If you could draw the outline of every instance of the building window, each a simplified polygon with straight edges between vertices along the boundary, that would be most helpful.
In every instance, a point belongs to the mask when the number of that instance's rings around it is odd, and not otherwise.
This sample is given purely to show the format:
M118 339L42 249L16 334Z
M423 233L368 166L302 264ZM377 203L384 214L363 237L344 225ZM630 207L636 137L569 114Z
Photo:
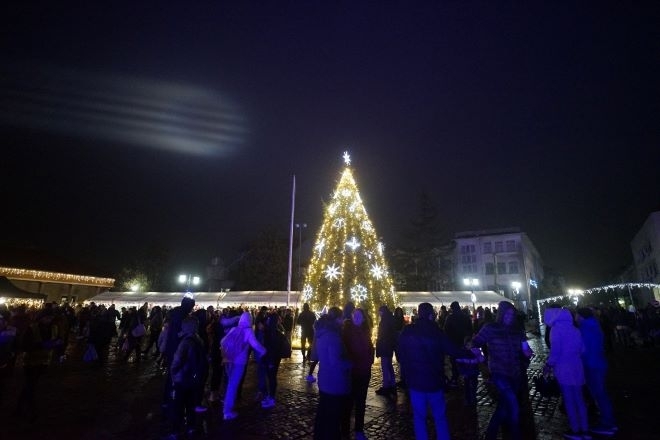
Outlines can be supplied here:
M494 264L492 263L486 263L485 266L485 272L487 275L491 275L494 274Z
M492 243L490 242L485 242L483 245L483 253L489 254L492 253Z
M476 264L465 264L461 267L463 268L463 273L466 274L473 274L477 273L476 266Z
M514 274L518 274L518 262L516 261L512 261L508 263L508 273Z
M509 252L513 252L516 250L515 241L513 240L507 240L506 243L506 251Z
M503 252L503 242L501 241L496 241L495 244L495 251L496 253L500 253Z
M503 263L498 262L497 265L497 273L500 274L506 274L506 263L501 262Z

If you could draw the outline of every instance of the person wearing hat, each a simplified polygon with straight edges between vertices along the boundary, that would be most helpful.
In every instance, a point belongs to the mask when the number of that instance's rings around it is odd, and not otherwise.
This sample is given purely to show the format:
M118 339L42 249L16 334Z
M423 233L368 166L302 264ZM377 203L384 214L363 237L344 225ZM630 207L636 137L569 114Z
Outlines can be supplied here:
M446 416L444 361L446 354L457 358L474 358L471 352L454 344L435 322L435 313L433 307L430 303L422 303L418 305L418 318L411 324L404 327L399 337L397 353L409 393L413 414L413 419L415 438L419 440L428 438L426 422L429 406L434 420L437 439L449 440L450 436L448 422Z

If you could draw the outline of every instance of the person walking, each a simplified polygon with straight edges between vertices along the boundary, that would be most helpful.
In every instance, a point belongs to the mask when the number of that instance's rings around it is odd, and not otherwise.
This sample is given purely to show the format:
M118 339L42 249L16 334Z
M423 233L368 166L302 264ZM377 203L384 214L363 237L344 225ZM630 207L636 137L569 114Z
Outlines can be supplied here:
M260 362L265 363L266 375L266 393L261 403L262 408L270 408L274 407L276 402L275 398L277 389L277 377L282 357L281 346L283 342L282 337L289 341L281 322L281 317L275 310L267 315L264 333L264 345L266 349L266 354L260 358Z
M527 344L525 333L517 323L515 306L507 301L501 301L498 305L498 309L495 322L485 325L472 339L472 346L476 348L487 347L488 351L488 364L491 375L491 380L498 392L497 407L491 418L486 431L486 440L495 440L501 425L508 425L511 440L521 440L519 395L527 378L525 372L526 360L533 354L523 343Z
M308 303L304 303L303 307L303 311L299 314L297 323L301 328L301 350L303 358L303 364L309 357L309 353L314 337L314 323L316 320L316 316L313 311L311 311ZM307 342L309 345L309 349L307 347Z
M337 307L331 307L326 315L318 321L313 353L311 358L319 361L318 383L319 391L319 401L315 418L314 435L314 440L336 440L341 438L341 421L351 393L351 369L352 365L341 337L342 311Z
M355 407L354 428L356 440L367 440L364 431L364 423L367 392L371 375L371 368L374 362L375 349L371 339L371 331L365 311L361 308L354 308L350 321L345 318L342 330L342 339L347 350L348 356L352 363L351 376L351 397L345 408L345 412L342 421L342 435L348 436L350 428L350 414Z
M595 402L599 412L599 421L590 431L595 434L604 435L613 435L618 430L614 416L613 406L605 388L605 380L608 367L605 355L605 339L601 328L591 308L579 308L577 318L585 349L582 355L586 383L590 394Z
M397 351L406 381L413 413L414 432L416 440L428 440L428 434L426 422L429 406L435 423L436 436L438 440L446 440L450 438L449 427L446 415L444 361L446 354L458 358L472 358L473 356L469 351L454 344L438 326L435 321L435 313L433 307L430 303L422 303L417 307L418 318L411 324L404 327L399 338Z
M244 311L239 318L238 326L231 329L223 338L221 342L223 359L228 379L228 383L223 408L223 414L224 420L230 420L235 419L238 415L234 408L239 386L244 375L247 365L250 346L261 356L266 355L266 349L256 338L252 326L252 319L249 312Z
M397 334L395 324L394 317L387 305L382 305L379 309L380 320L378 326L375 357L381 359L382 381L382 386L375 393L379 395L396 397L396 382L393 364L393 357L394 351L397 341Z
M546 364L546 370L551 368L559 384L571 430L563 434L564 438L577 440L590 439L588 432L588 424L586 404L583 397L582 388L585 383L584 370L581 357L584 350L581 333L574 325L573 317L570 311L564 308L548 308L544 315L544 322L553 329L550 335L551 343L550 352Z

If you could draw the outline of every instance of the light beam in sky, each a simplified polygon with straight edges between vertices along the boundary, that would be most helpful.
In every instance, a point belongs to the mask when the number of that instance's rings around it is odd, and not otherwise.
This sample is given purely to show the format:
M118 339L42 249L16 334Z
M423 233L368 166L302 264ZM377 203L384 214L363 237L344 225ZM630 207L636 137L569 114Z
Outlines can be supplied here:
M216 91L199 87L126 76L116 76L71 72L60 69L42 69L37 72L9 71L0 76L0 122L16 126L99 140L190 154L214 156L230 154L242 145L246 134L245 121L238 108L227 98Z

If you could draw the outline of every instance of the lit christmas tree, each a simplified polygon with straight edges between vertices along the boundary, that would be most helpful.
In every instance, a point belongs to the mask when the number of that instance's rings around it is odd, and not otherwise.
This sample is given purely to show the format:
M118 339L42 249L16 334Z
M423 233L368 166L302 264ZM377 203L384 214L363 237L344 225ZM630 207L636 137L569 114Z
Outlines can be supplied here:
M342 306L351 300L358 307L363 307L375 320L379 306L385 304L393 310L398 300L385 258L383 244L378 241L377 235L364 207L351 171L349 153L345 152L343 157L346 166L330 203L325 206L323 223L316 239L310 264L304 282L302 296L304 302L309 302L313 310L319 311L325 306Z

